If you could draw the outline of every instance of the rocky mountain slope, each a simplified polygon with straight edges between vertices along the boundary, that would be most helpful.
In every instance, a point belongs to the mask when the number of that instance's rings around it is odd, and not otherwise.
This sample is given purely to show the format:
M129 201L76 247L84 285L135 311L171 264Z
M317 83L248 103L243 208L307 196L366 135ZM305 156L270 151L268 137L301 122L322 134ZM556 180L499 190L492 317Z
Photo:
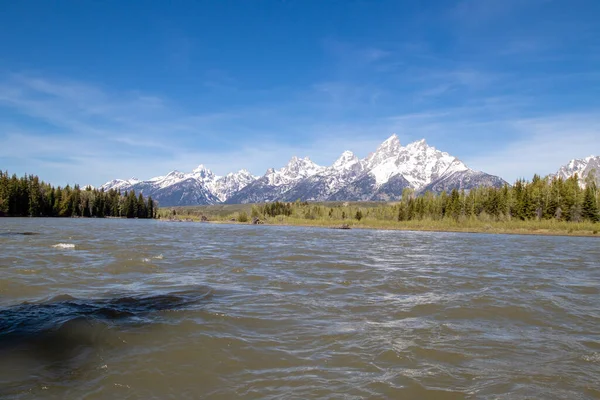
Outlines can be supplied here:
M143 181L135 179L110 181L103 185L104 189L134 190L153 197L163 206L227 203L251 203L280 200L285 201L305 200L310 201L343 200L379 200L386 201L399 199L405 187L420 193L427 191L439 192L455 189L469 189L480 186L501 186L506 183L501 178L468 168L462 161L427 144L424 139L402 146L397 136L392 135L364 159L360 159L350 151L346 151L329 167L318 166L308 158L292 157L287 165L277 170L270 168L262 177L255 177L245 170L222 177L215 176L212 172L201 165L189 174L174 171L166 175Z
M577 174L581 185L585 187L585 181L591 171L595 177L596 183L600 185L600 156L589 156L583 159L573 159L567 164L560 167L555 176L564 179L571 177Z

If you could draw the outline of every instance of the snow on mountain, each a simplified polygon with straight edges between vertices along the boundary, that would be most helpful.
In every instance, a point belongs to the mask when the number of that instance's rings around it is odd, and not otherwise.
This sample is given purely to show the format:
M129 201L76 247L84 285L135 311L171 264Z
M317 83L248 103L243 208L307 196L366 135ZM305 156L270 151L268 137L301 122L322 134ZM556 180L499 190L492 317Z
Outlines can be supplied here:
M561 166L555 175L558 178L567 179L577 174L581 185L585 187L585 180L590 172L595 172L596 182L600 184L600 156L595 156L591 155L583 159L573 159L568 164Z
M401 175L409 182L414 189L419 190L448 171L449 167L454 171L464 171L468 169L460 160L427 144L424 139L411 143L404 147L400 143L396 135L392 135L371 155L366 159L367 167L373 175L378 186L387 182L392 176Z
M205 167L204 165L200 164L199 166L192 171L191 175L196 179L199 181L206 182L211 182L219 178L217 177L216 177L214 173Z
M438 192L455 188L460 189L467 189L480 185L502 186L504 180L471 170L457 158L428 145L424 139L402 146L397 136L392 135L364 160L365 173L346 186L330 196L330 200L342 200L350 197L363 200L395 200L400 198L403 190L410 187L419 193L428 190Z
M116 179L112 180L100 186L100 189L108 190L111 189L119 190L120 189L129 187L139 182L139 180L135 178L132 178L128 180Z
M272 168L268 169L263 177L257 179L247 185L243 188L226 199L226 202L231 204L238 203L250 203L283 200L285 193L307 178L319 173L325 169L311 161L308 157L300 158L293 156L290 160L287 165L278 170Z
M201 164L190 173L185 173L175 170L164 176L155 177L145 181L140 181L134 178L126 181L117 179L106 183L102 186L105 190L114 189L123 191L128 190L134 190L147 196L151 196L163 206L207 204L215 204L223 201L233 193L238 191L256 178L244 169L236 173L231 173L223 177L216 176L213 172Z
M499 177L482 172L469 169L457 169L448 168L444 174L430 183L420 189L418 193L424 193L428 191L436 193L440 193L444 191L448 192L454 189L461 190L469 190L474 188L483 186L494 187L501 187L508 183Z
M293 156L285 166L279 169L269 168L262 177L256 177L243 170L220 177L201 164L190 173L175 171L142 182L136 179L111 181L102 186L106 189L135 190L154 197L162 206L177 205L228 203L250 203L280 200L293 201L297 199L318 201L331 200L398 200L405 188L411 188L420 193L428 190L436 192L458 189L468 189L479 186L501 186L506 183L500 178L470 169L458 159L427 144L424 139L402 146L397 136L393 134L364 159L360 159L350 151L344 151L330 167L319 166L307 157L301 158Z
M402 147L400 143L399 139L396 134L394 134L380 144L375 152L370 154L366 159L366 165L370 170L375 166L383 164L390 159L391 159L398 155Z
M188 178L187 174L175 170L158 180L152 181L155 182L157 187L164 188L168 187L183 181Z
M257 177L251 175L249 171L243 169L235 173L230 173L223 177L216 179L208 186L211 190L221 202L225 201L235 193L239 191L257 179Z
M360 159L350 151L346 151L329 167L323 168L317 173L303 180L288 191L282 199L289 201L293 201L299 198L305 200L322 200L327 199L334 193L338 191L364 173L364 161Z
M315 174L325 169L311 161L308 157L300 158L293 156L286 166L278 170L270 169L267 172L268 181L270 185L276 186L287 185L291 183Z
M333 164L330 168L337 171L342 170L346 170L353 169L357 164L362 166L361 162L358 158L353 152L349 151L344 151L341 155Z

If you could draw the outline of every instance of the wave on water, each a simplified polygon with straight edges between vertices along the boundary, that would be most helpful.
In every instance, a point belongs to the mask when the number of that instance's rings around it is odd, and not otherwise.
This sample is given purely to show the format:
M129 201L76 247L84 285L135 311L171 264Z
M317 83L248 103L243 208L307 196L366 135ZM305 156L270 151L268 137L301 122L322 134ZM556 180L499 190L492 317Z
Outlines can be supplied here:
M191 290L149 295L122 296L113 298L85 299L76 298L65 294L56 296L49 300L41 302L27 302L6 308L0 308L0 348L3 340L8 335L12 336L17 335L21 336L39 333L52 329L70 320L80 318L103 320L107 321L129 317L138 317L142 318L153 312L180 309L211 298L213 291L208 287L198 287Z
M141 259L141 261L145 263L149 263L153 260L163 260L164 258L162 254L159 254L161 255L150 257L152 258L148 258L146 257Z
M213 292L210 287L196 287L190 290L165 293L90 299L76 298L65 294L56 296L46 301L31 303L27 302L0 309L0 398L19 393L28 393L39 377L53 381L62 382L68 379L72 372L92 363L95 356L104 349L122 345L123 341L119 336L119 332L127 325L139 326L150 325L159 322L164 317L156 314L161 311L168 311L196 307L205 301L209 301ZM4 392L3 385L10 381L14 388Z
M52 247L56 248L65 249L75 249L75 244L67 243L59 243L52 246Z
M28 346L33 344L52 349L56 343L71 343L75 345L82 340L86 343L95 343L98 334L120 322L130 321L138 324L151 323L154 312L182 309L196 305L211 298L213 291L207 287L198 287L191 290L160 294L131 296L122 296L113 298L81 299L66 295L59 295L45 302L24 303L5 308L0 308L0 359L4 350L9 350L18 345ZM72 341L74 333L79 340Z

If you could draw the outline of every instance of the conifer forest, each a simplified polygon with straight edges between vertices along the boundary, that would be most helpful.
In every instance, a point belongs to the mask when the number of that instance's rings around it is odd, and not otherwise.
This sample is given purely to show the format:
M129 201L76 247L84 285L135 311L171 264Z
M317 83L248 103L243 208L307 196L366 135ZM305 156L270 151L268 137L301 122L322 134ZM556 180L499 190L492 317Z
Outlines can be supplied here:
M16 174L10 175L6 172L0 171L0 216L27 217L98 217L155 218L157 211L157 204L151 197L145 198L140 192L139 196L133 191L121 193L113 189L107 191L95 189L88 187L81 189L79 185L60 187L55 187L40 180L38 176L28 175L19 178Z

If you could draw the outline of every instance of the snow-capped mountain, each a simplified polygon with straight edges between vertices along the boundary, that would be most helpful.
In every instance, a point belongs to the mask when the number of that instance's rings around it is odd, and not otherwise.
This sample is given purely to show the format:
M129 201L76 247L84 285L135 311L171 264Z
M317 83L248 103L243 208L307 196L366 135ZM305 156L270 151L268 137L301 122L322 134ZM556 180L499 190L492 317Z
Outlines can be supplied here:
M577 174L581 185L585 187L585 180L590 172L594 172L596 182L600 184L600 156L595 156L591 155L583 159L573 159L568 164L561 166L555 175L557 178L567 179Z
M410 184L417 191L446 173L469 170L462 162L456 158L427 145L425 139L411 143L404 147L400 143L397 136L393 135L380 145L376 152L368 156L366 160L366 167L374 177L379 187L389 181L391 177L402 175Z
M292 157L288 164L277 170L270 167L262 177L254 177L246 169L219 178L202 165L187 174L177 171L145 181L135 179L111 181L102 186L106 190L113 188L121 190L135 190L151 196L163 206L225 203L250 203L280 200L284 201L305 200L321 201L330 200L398 200L405 188L412 188L418 193L429 191L439 192L455 189L469 189L479 186L501 186L506 183L501 178L470 169L458 159L427 144L424 139L402 146L397 136L392 135L364 159L360 159L350 151L346 151L329 167L318 166L307 157L302 158Z
M290 160L287 165L278 170L271 168L260 178L250 183L236 193L235 193L225 201L232 204L239 203L252 203L269 201L282 200L286 193L300 182L313 175L317 174L325 169L311 161L308 157L300 158L293 156Z
M110 181L101 186L100 188L105 188L103 189L107 190L111 188L117 190L119 190L123 188L126 189L130 187L139 182L139 180L135 178L132 178L128 180L116 179Z
M219 200L221 202L225 201L235 193L239 191L257 179L257 177L253 176L245 168L235 173L230 173L223 177L213 181L212 185L208 185L212 191Z
M413 188L418 194L429 190L438 193L445 190L460 189L466 190L479 186L491 186L500 187L506 183L501 178L470 169L458 159L427 144L424 139L411 143L404 147L400 143L397 135L393 135L378 147L378 149L364 160L365 172L351 183L329 197L330 200L343 200L347 198L353 198L363 200L381 200L386 201L399 199L404 188Z
M220 203L238 191L257 178L251 175L248 171L243 169L235 173L231 173L223 177L218 176L201 164L190 173L185 173L175 170L164 176L155 177L145 181L141 181L134 178L127 180L115 179L100 186L105 190L113 189L122 191L131 190L142 193L146 196L151 196L163 206L210 204Z
M364 173L365 167L364 161L360 159L350 151L345 151L330 167L324 168L295 185L294 187L285 193L284 200L289 201L293 201L299 198L306 200L319 200L328 199L331 195L347 185Z

